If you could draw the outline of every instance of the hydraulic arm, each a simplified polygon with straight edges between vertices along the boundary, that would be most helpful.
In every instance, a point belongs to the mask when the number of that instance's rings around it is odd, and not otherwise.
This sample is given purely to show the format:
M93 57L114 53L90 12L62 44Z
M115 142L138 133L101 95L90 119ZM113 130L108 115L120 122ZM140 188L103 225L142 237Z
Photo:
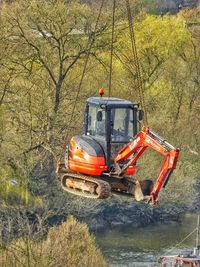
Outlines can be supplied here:
M117 156L114 160L115 161L116 171L119 176L123 176L128 168L135 163L148 147L150 147L154 150L162 154L165 158L165 159L159 172L155 183L150 195L150 199L149 201L153 204L155 204L157 200L159 192L160 192L161 188L166 186L171 174L176 167L176 165L179 155L179 149L175 148L165 140L154 132L147 128L143 128L143 130L139 133L124 147L120 150ZM128 159L128 164L127 162Z

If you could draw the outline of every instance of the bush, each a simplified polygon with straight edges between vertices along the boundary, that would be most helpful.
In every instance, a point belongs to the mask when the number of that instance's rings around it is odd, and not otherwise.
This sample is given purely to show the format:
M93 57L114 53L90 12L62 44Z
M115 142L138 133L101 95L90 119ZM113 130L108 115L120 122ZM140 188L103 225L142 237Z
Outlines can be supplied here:
M96 248L95 243L94 237L89 234L88 229L86 224L82 224L72 217L67 220L68 221L63 223L59 226L50 229L46 238L42 240L38 241L32 239L27 236L21 239L10 244L6 249L2 250L2 256L0 259L0 266L8 267L13 266L19 267L23 266L34 267L38 266L43 267L51 266L54 267L79 267L91 267L95 266L102 267L107 265L99 249Z

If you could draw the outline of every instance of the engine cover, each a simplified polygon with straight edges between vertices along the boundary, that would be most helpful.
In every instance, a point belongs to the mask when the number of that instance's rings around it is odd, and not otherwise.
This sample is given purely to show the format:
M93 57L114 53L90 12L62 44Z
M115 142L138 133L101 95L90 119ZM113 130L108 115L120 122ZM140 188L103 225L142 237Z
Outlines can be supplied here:
M92 138L90 136L86 136L82 135L84 136L75 136L70 140L70 144L67 157L68 157L67 162L68 166L65 166L69 169L73 171L82 173L95 176L99 176L103 173L102 172L107 170L105 155L104 151L100 144Z

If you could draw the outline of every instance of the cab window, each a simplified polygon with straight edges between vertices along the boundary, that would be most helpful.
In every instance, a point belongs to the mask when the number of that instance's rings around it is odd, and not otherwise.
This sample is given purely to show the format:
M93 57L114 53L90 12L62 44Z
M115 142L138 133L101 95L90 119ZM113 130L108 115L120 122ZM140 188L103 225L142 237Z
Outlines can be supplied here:
M97 106L89 106L88 118L88 122L87 135L89 135L101 138L105 138L106 134L106 117L105 110L104 110Z
M129 142L130 140L133 136L133 110L129 108L117 108L111 110L111 139L112 141L121 142Z

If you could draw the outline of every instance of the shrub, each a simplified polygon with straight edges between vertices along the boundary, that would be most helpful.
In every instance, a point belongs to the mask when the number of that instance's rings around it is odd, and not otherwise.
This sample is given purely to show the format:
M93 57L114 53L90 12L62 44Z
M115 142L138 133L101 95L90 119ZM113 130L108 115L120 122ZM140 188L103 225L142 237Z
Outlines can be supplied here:
M107 266L107 265L99 249L96 247L94 237L89 234L88 228L86 224L82 224L72 217L70 217L67 221L63 223L59 226L51 228L48 233L45 239L38 241L32 239L27 236L19 240L12 243L2 251L0 262L0 266L8 267L13 266L19 267L23 266L34 267L38 266L43 267L66 267L79 267L95 267L93 266L102 267Z

